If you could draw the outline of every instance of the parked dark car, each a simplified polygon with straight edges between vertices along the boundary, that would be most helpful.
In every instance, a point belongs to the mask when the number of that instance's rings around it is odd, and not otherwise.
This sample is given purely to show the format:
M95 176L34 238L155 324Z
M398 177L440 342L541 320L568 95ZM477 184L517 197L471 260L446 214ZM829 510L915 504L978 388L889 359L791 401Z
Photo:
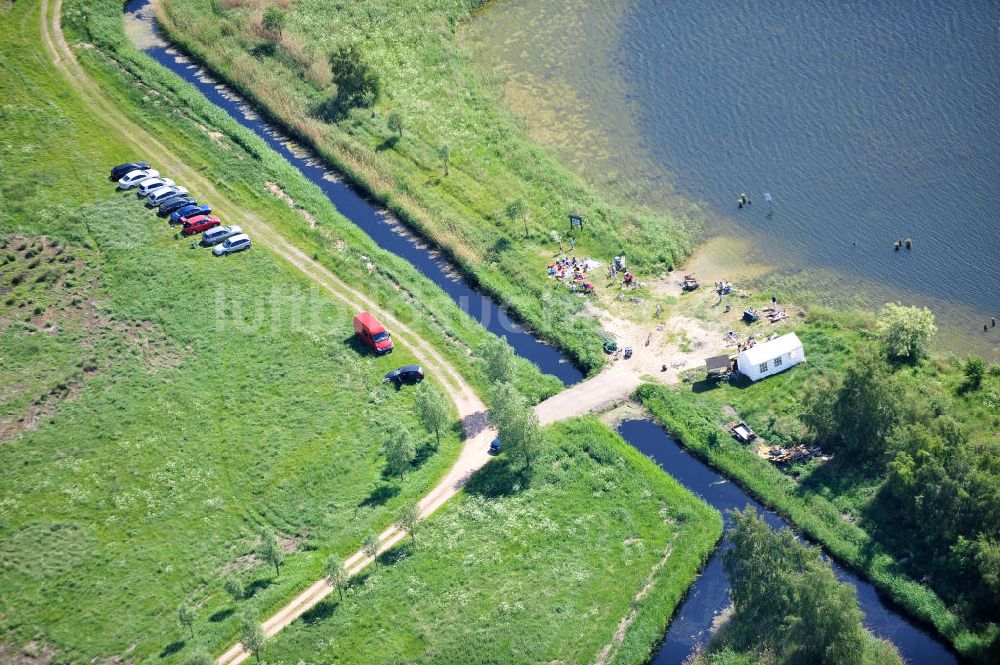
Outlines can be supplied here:
M385 380L400 385L405 383L414 384L422 382L425 377L424 371L421 366L413 365L409 366L404 366L390 372L385 375Z
M150 168L149 164L142 162L130 162L117 165L111 171L109 178L112 181L118 181L128 173L135 170L144 170Z
M195 199L186 195L179 195L170 198L160 204L158 214L162 216L166 216L175 211L185 206L192 205L198 205Z
M489 454L494 455L499 454L501 450L501 442L499 438L494 438L491 443L489 450Z
M211 208L206 205L188 205L174 211L171 215L171 223L173 224L182 223L186 217L187 218L211 213Z

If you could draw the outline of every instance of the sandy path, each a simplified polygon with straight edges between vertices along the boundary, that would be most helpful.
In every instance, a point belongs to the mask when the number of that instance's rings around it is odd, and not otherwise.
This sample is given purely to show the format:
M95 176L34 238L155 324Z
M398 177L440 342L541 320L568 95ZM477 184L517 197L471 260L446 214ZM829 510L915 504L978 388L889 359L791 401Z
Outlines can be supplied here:
M45 45L54 64L97 117L106 119L106 135L133 147L140 154L210 198L254 237L255 242L288 262L331 295L352 309L375 311L393 332L396 341L411 350L419 361L437 377L453 401L466 430L466 440L456 462L441 481L419 502L421 516L427 517L454 496L474 473L489 461L488 446L496 433L485 427L485 406L461 375L434 347L364 294L348 285L323 266L309 257L256 215L235 204L197 171L185 164L184 160L124 114L78 63L61 30L60 19L62 0L42 0L41 27ZM535 410L542 425L606 408L628 397L641 381L663 363L671 367L671 372L650 378L665 380L675 379L680 367L690 365L692 360L688 355L660 344L654 348L645 348L641 343L648 333L633 324L620 320L604 320L604 324L638 351L632 360L613 363L600 375L572 387L538 405ZM316 581L263 623L264 632L271 637L322 600L334 590L325 580ZM237 665L251 655L237 643L218 658L219 665ZM380 552L392 547L406 535L393 525L380 534ZM372 558L359 551L345 561L349 574L354 575L371 563Z

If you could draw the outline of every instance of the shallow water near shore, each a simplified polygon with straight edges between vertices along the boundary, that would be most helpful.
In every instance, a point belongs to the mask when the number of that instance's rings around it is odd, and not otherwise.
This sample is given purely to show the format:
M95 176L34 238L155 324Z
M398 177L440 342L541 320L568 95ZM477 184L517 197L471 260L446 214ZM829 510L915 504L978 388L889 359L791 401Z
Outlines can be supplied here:
M1000 176L1000 5L980 0L957 5L941 2L803 3L746 1L601 3L577 0L508 0L490 5L465 32L464 42L475 53L484 81L522 121L529 135L554 149L564 162L592 182L629 201L698 217L708 233L750 242L743 259L799 275L809 290L835 297L848 292L873 308L889 300L928 306L938 314L942 349L1000 358L1000 331L982 331L982 324L1000 312L1000 262L996 252L997 204ZM738 193L746 191L754 203L741 210L734 205ZM913 238L913 251L893 251L894 241ZM761 193L773 194L771 216Z

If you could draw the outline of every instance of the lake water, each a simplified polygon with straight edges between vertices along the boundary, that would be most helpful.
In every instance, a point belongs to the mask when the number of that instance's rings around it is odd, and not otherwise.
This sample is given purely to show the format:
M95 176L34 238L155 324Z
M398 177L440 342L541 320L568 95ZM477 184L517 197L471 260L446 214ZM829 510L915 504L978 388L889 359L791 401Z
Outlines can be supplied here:
M1000 258L996 249L1000 212L1000 3L989 1L768 2L749 0L586 2L579 0L508 0L492 4L469 30L465 40L478 52L485 72L536 138L554 146L568 164L593 181L638 202L686 211L695 206L709 232L740 238L740 260L761 262L780 272L792 272L819 291L865 291L873 304L890 299L930 306L948 331L960 333L978 352L1000 351L1000 332L982 333L982 323L1000 313ZM893 252L894 241L912 237L914 251ZM734 203L739 192L747 192L754 204L740 211ZM762 192L773 194L773 214L769 216Z

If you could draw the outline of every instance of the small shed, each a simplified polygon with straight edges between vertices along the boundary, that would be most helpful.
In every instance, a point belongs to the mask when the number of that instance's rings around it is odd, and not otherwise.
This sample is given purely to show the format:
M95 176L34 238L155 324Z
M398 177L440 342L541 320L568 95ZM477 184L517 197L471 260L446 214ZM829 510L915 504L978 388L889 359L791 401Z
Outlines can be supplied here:
M802 345L798 337L792 332L770 341L758 344L740 353L737 357L737 366L740 372L752 380L756 381L789 368L804 361L805 357Z

